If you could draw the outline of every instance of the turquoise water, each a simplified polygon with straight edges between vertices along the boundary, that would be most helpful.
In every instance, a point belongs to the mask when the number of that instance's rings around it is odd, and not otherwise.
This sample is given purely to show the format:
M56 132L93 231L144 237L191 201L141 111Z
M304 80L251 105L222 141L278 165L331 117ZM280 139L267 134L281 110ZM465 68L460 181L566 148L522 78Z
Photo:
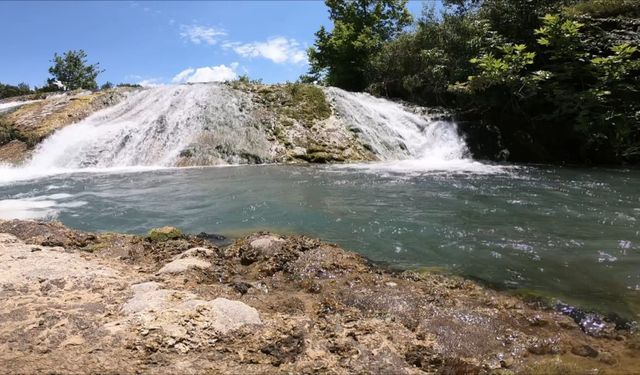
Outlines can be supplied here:
M443 173L409 173L340 167L246 166L196 169L171 169L130 173L92 173L64 175L0 185L0 218L55 218L72 227L85 230L144 233L154 226L173 225L192 233L205 232L236 236L255 230L302 233L333 242L378 261L405 268L438 267L506 289L529 289L590 309L616 313L636 320L640 311L640 171L619 169L578 169L547 167L520 167L489 174Z

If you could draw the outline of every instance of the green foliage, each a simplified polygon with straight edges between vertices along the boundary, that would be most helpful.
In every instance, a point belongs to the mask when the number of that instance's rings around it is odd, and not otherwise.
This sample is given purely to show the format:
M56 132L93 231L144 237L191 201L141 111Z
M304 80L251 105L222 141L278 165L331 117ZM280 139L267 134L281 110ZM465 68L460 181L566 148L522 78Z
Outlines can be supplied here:
M260 79L251 79L248 75L244 74L238 77L236 81L239 83L246 84L262 84L262 80Z
M599 78L602 84L609 84L621 81L628 77L631 72L640 69L640 61L632 57L638 53L638 48L629 44L623 44L612 47L613 54L605 57L596 57L590 60L595 68L600 71Z
M139 84L125 83L120 83L116 85L118 86L116 87L122 87L135 88L139 88L143 87Z
M110 89L114 87L114 84L108 81L101 86L100 87L101 90L105 90Z
M533 43L535 38L534 31L540 24L540 18L546 14L550 14L557 13L565 4L573 2L575 0L527 0L523 1L505 0L484 0L481 7L479 8L476 16L489 22L490 28L511 42L515 44L523 43L529 45Z
M570 16L581 16L585 15L595 17L640 17L640 2L637 0L587 0L568 7L564 9L564 13Z
M96 80L97 76L104 71L99 69L99 64L87 64L87 56L84 50L70 50L61 55L55 54L52 61L54 65L49 68L49 72L55 79L63 84L67 90L84 89L94 90L98 88Z
M482 150L484 157L493 157L504 148L509 149L513 161L559 161L609 163L614 162L640 162L640 79L639 52L633 38L620 38L627 33L611 33L601 21L586 17L572 18L569 10L588 9L591 15L611 15L639 2L595 0L533 0L523 1L501 0L446 0L444 13L438 17L427 7L414 31L401 34L384 43L369 61L371 72L367 89L375 94L401 98L424 104L439 104L455 109L465 118L477 123L480 132L492 129L481 141L470 138L470 143L479 142L481 149L487 149L485 142L495 142L494 155ZM633 23L617 23L617 27Z
M315 34L316 40L313 47L308 50L310 65L309 76L317 78L322 78L327 84L351 90L363 90L367 85L369 63L372 56L381 49L384 42L390 40L411 23L411 16L406 7L407 0L324 0L329 9L330 19L333 23L333 30L329 32L323 27Z
M17 96L25 95L29 94L33 92L30 88L28 84L24 83L21 83L16 86L7 84L0 83L0 99Z
M12 124L8 122L0 116L0 147L14 140L21 141L27 144L28 147L32 147L40 141L34 134L24 133L19 130Z
M502 57L496 57L490 53L471 59L471 63L477 65L479 69L479 73L474 76L470 76L468 80L468 85L472 91L482 91L492 86L505 85L515 89L519 86L526 85L528 81L536 82L521 74L523 70L534 62L535 52L527 52L525 44L506 44L499 47Z
M331 114L331 109L328 104L324 92L318 87L310 84L290 83L283 86L291 99L291 105L283 109L286 115L291 118L295 119L306 125L310 126L314 121L328 118Z
M559 15L555 15L547 14L542 18L543 22L543 26L535 30L535 34L539 36L537 40L538 44L545 47L550 47L551 59L561 60L562 59L568 59L583 58L579 51L583 49L580 40L581 35L580 30L584 25L578 22L564 18Z
M12 141L17 139L18 140L21 138L21 134L13 127L9 125L2 122L0 122L0 146L4 145Z
M472 69L471 59L483 51L502 42L498 35L490 30L487 22L473 18L446 14L440 20L431 8L425 7L423 15L419 21L415 32L402 34L394 40L386 43L380 51L372 58L371 69L371 79L369 90L380 95L402 97L421 103L434 104L441 104L447 101L448 87L452 82L466 80Z

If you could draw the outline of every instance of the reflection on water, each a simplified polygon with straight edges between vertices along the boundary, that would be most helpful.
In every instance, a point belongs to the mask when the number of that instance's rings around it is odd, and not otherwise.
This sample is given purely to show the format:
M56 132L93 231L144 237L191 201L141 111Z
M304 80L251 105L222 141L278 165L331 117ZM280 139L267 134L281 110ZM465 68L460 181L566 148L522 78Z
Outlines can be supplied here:
M143 233L153 226L173 225L195 233L204 231L232 235L259 229L304 233L322 238L359 252L374 260L388 262L401 267L441 267L506 288L525 288L559 297L567 302L635 318L640 306L640 171L625 170L534 168L509 169L497 174L406 173L394 168L373 169L369 167L315 167L264 166L165 170L120 174L80 174L55 177L0 186L0 217L55 217L70 226L87 230Z

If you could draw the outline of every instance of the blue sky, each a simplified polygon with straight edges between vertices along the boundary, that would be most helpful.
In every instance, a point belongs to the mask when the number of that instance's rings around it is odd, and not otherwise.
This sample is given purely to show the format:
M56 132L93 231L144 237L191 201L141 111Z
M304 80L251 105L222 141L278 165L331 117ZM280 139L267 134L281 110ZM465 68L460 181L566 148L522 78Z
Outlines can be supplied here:
M107 2L0 2L0 44L3 50L0 59L0 82L14 84L25 82L31 85L42 85L49 76L47 70L54 53L74 49L85 49L91 63L98 62L105 71L98 78L98 82L158 84L222 80L244 74L270 82L292 81L307 70L305 49L313 44L314 34L322 24L330 28L327 9L322 1L256 1L176 2L127 1ZM423 5L421 1L410 1L409 8L415 17L420 14Z

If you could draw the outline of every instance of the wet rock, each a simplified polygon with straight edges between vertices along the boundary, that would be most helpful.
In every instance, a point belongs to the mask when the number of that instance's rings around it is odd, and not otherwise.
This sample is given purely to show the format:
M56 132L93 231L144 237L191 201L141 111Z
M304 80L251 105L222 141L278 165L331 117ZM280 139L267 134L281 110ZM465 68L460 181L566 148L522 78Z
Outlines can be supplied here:
M423 345L414 345L407 351L405 355L405 359L409 365L419 368L425 371L432 371L442 366L444 360L431 348L427 347Z
M555 309L572 318L584 332L592 336L599 337L608 337L613 338L617 335L615 334L616 324L605 321L597 314L584 311L573 306L562 304L558 304Z
M606 352L602 352L599 357L599 361L608 365L615 365L619 362L618 361L615 356L614 356L610 353Z
M252 286L251 285L251 284L244 282L238 282L233 284L233 288L239 293L242 295L246 294Z
M441 375L479 375L483 369L476 365L467 362L461 359L457 358L449 358L444 361L443 365L436 374Z
M28 151L29 147L26 143L20 140L13 140L3 145L0 145L0 161L13 164L18 164L22 162L26 159L28 155Z
M529 318L528 320L531 325L536 327L545 326L549 324L549 321L544 319L540 315L536 315L536 316Z
M589 357L594 358L598 356L598 351L590 346L585 344L581 344L579 345L575 345L571 347L571 353L578 355L582 357Z
M303 332L300 330L296 330L284 338L279 340L274 343L265 346L260 349L261 352L272 357L272 364L275 366L279 366L284 363L295 362L300 354L304 351L305 345Z
M306 279L301 282L301 288L308 292L308 293L312 293L316 294L321 292L322 288L321 284L313 280L309 279Z
M206 260L212 258L215 254L214 250L209 248L203 247L192 247L174 256L171 260L192 259L197 259Z
M514 358L510 356L507 356L500 360L500 366L503 368L508 369L513 367L515 362Z
M227 243L228 239L224 236L219 234L202 232L198 234L197 233L196 238L208 241L212 243L217 245L221 245Z
M87 117L100 109L116 104L126 96L127 88L115 88L98 92L82 91L74 91L61 94L60 93L47 95L46 99L27 104L9 112L0 114L0 121L3 125L8 126L15 130L16 138L23 142L14 143L11 147L0 146L0 164L4 162L17 163L26 160L31 152L38 143L57 130Z
M364 259L356 254L350 253L346 253L335 247L326 245L312 248L299 255L296 260L292 261L287 268L289 272L311 279L316 278L325 279L330 278L334 278L349 272L363 272L369 269Z
M572 346L571 351L573 354L584 357L590 357L594 358L598 356L598 351L590 346L585 344L580 344Z
M559 354L563 352L563 350L558 344L557 340L551 339L546 339L544 340L539 340L534 343L527 348L528 351L533 354L540 355Z

